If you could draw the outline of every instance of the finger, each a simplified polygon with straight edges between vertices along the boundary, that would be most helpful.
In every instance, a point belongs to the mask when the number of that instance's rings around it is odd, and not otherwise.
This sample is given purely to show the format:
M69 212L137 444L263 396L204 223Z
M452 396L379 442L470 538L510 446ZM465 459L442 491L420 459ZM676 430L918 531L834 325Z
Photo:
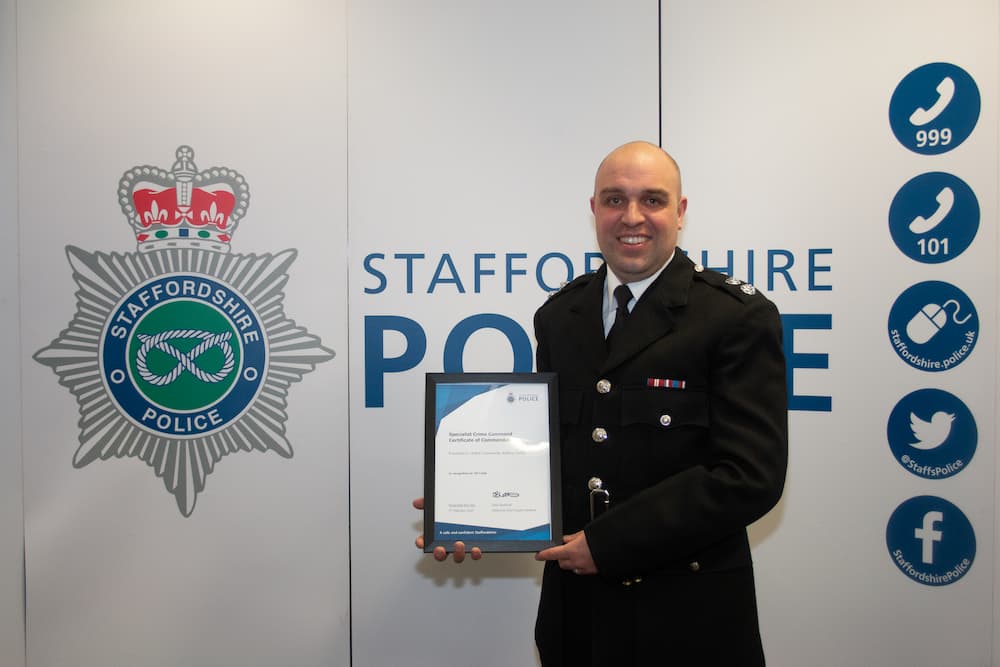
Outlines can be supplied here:
M419 549L423 549L425 544L423 535L420 535L416 538L415 543L417 548Z
M472 560L477 561L482 558L482 550L478 547L474 547L471 551L471 556Z
M561 547L550 547L535 554L535 559L539 561L557 560L565 550L565 548L560 546Z
M455 543L454 548L453 558L456 563L460 563L464 561L465 555L465 547L464 543L459 541Z
M435 560L441 562L447 560L447 552L443 546L439 546L434 549L433 553Z
M413 507L418 510L424 510L424 497L420 497L413 500L412 503Z

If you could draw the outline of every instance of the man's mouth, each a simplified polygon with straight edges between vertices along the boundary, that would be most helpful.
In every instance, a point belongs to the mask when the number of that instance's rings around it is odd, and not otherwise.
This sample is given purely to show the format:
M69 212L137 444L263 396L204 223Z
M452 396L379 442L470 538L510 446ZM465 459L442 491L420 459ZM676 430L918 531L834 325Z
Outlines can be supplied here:
M621 236L617 238L620 242L626 245L638 245L642 243L647 240L647 236Z

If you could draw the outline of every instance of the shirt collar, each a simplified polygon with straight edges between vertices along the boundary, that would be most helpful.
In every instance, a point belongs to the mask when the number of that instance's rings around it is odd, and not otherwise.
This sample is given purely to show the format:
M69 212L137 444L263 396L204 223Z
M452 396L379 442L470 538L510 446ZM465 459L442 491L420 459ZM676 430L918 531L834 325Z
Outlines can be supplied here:
M629 283L625 283L629 288L632 293L633 297L628 306L630 312L646 290L659 276L666 267L672 260L676 252L676 248L665 263L653 274L641 280ZM615 308L613 295L614 289L623 284L609 267L606 277L604 295L604 313L614 312Z

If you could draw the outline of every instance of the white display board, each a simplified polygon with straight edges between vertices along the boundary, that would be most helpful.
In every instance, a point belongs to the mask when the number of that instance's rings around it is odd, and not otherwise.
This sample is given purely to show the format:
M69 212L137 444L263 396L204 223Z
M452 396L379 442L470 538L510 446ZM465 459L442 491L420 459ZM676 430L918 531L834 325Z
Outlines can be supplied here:
M347 474L346 103L346 6L343 2L247 3L234 2L66 3L41 1L18 4L18 68L23 432L27 581L27 653L31 665L324 665L349 663Z
M821 3L711 1L488 3L373 1L90 3L0 0L0 218L7 236L0 301L5 310L0 463L0 663L17 667L132 665L440 665L460 655L484 666L537 665L532 636L542 567L526 554L491 554L478 563L438 563L413 547L422 517L409 504L423 489L424 373L444 371L524 371L533 369L532 313L560 283L600 265L588 203L596 164L612 147L632 139L661 140L681 164L689 209L680 245L698 261L753 283L777 303L784 317L791 395L789 476L783 501L751 529L764 648L772 667L999 665L993 646L1000 622L996 552L997 307L1000 12L995 2ZM203 221L165 224L161 205ZM195 392L156 393L181 376ZM211 379L236 387L200 394Z
M707 252L713 267L733 262L735 275L747 280L749 257L753 259L752 281L771 294L784 315L793 379L790 467L785 495L779 507L752 530L762 628L770 665L982 665L990 664L994 582L994 414L996 398L997 3L795 3L772 1L749 5L733 2L663 2L664 141L683 166L690 213L682 243L693 253Z
M610 147L636 137L657 140L657 17L655 3L629 3L611 12L601 3L409 3L397 0L352 5L350 27L350 189L352 640L354 666L433 665L448 661L448 656L474 656L477 665L535 665L533 630L541 568L529 554L490 555L477 563L438 563L413 547L422 517L409 503L423 492L424 373L428 372L532 370L531 316L560 282L598 266L589 203L595 167Z

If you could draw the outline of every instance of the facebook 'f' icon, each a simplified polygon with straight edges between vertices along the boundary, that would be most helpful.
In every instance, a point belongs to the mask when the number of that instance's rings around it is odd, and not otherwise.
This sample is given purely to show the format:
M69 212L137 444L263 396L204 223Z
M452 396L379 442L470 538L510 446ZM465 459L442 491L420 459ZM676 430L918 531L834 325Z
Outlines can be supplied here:
M922 553L921 558L923 563L928 564L933 564L933 551L934 543L942 541L942 532L935 529L935 524L940 523L943 519L943 513L939 511L931 511L924 514L923 518L922 527L915 529L914 536L922 542Z
M976 546L975 535L971 524L960 509L948 501L935 496L919 496L906 501L896 508L889 520L886 533L887 548L894 563L905 575L922 584L934 586L946 585L958 580L970 569L975 556Z

